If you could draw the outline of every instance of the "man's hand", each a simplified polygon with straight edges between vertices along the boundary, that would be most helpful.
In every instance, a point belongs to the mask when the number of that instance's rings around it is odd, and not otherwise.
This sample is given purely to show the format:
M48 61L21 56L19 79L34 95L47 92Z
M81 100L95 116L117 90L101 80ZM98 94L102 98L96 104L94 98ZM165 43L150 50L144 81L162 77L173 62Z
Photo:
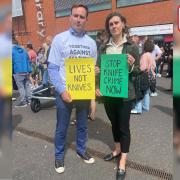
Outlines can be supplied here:
M103 96L100 91L100 89L96 89L96 96L101 97L99 96Z
M63 91L65 92L61 93L61 97L63 101L68 103L72 102L72 100L70 95L67 91Z
M129 65L133 65L135 61L135 59L132 55L128 54L127 53L128 57L128 63Z

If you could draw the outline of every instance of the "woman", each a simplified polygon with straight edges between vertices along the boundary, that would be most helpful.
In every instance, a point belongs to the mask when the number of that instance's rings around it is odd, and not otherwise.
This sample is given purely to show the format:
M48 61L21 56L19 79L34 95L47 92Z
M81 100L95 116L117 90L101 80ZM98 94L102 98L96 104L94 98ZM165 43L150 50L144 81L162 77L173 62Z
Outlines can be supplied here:
M125 178L126 171L126 167L127 153L129 152L130 140L130 131L129 126L130 114L133 100L135 100L135 91L133 83L134 75L139 72L139 54L137 45L133 44L131 41L127 40L127 36L126 34L127 32L126 19L120 14L116 12L108 15L106 19L105 27L107 32L109 36L109 41L102 50L101 54L127 54L128 59L127 57L129 68L128 98L127 99L111 97L104 97L104 102L105 110L110 121L111 120L113 137L115 142L115 149L109 154L104 157L104 161L109 161L121 154L118 168L116 176L116 180L121 180ZM101 92L97 87L96 92L96 96L102 96ZM100 59L98 59L99 68L100 66Z
M38 75L38 69L36 65L37 54L36 53L33 48L32 44L27 44L26 48L29 56L30 62L31 60L31 65L33 70L31 74L30 75L30 79L32 86L32 88L36 88L34 87L38 86L38 77L37 79Z
M156 64L153 58L152 54L153 48L154 50L154 45L152 41L148 40L144 43L144 52L142 56L141 55L140 63L140 67L141 71L147 72L149 77L155 79L156 74L155 70L156 68ZM140 114L144 111L149 111L150 103L150 91L149 89L144 92L143 93L144 96L142 100L137 101L135 107L131 112L132 113L136 113Z

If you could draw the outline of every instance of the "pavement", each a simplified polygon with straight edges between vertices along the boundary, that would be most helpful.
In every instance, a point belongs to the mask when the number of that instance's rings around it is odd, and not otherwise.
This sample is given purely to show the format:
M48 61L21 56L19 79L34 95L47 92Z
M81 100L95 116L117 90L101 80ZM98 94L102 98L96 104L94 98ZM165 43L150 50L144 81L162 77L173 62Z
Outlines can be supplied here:
M41 111L37 113L32 112L29 106L24 108L15 108L14 104L18 102L13 102L13 108L12 106L14 130L13 135L13 148L14 152L13 167L13 179L18 180L57 180L61 179L68 180L72 179L77 180L114 180L116 172L116 162L105 162L102 158L103 155L110 152L113 147L113 141L110 123L106 115L104 108L102 104L97 104L97 111L95 121L89 121L88 126L89 139L87 146L90 153L95 157L96 161L94 165L87 165L82 160L77 158L75 148L75 126L70 126L68 131L67 142L67 148L65 156L65 161L66 171L60 175L55 172L54 167L54 148L53 141L56 122L56 109L53 101L41 101L43 107ZM128 163L126 180L147 180L172 179L173 167L173 127L172 92L166 91L170 86L170 79L162 77L157 79L157 91L159 95L156 97L151 97L151 106L149 112L145 112L141 115L131 115L131 120L130 124L131 132L131 143L130 152L128 156ZM71 119L75 119L75 112L73 112Z

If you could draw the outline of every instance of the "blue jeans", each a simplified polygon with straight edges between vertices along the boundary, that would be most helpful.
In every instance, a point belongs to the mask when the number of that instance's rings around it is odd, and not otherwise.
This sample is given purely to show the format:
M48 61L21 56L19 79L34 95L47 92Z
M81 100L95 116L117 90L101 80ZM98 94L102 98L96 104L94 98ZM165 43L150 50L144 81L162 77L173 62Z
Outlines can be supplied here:
M150 105L150 94L149 96L150 91L148 89L145 93L144 98L141 100L136 102L135 109L135 111L136 109L138 113L142 113L143 109L145 111L149 111Z
M55 159L58 160L62 160L64 159L64 155L66 140L67 132L70 121L71 111L72 113L72 109L75 105L76 109L77 131L76 136L76 151L80 154L84 154L86 150L86 143L88 135L87 125L88 115L88 111L90 103L90 101L86 100L74 101L71 103L67 103L63 101L59 95L56 97L57 115L57 119L55 135Z
M21 100L19 101L25 101L30 99L31 97L31 91L29 83L30 85L29 76L28 74L24 75L20 74L15 74L13 75L17 85L19 93L20 93L20 98Z
M48 74L48 70L46 68L43 72L43 76L42 83L44 85L48 84L49 78Z

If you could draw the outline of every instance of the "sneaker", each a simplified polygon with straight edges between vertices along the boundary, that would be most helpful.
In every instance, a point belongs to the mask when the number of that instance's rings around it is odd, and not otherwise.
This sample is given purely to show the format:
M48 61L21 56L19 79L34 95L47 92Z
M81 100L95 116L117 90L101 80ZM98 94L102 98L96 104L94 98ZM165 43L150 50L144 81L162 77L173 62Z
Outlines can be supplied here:
M83 159L85 163L89 164L93 164L95 161L95 159L90 156L86 151L83 155L78 153L77 154L78 157Z
M27 103L23 101L19 102L16 106L15 104L15 107L27 107Z
M153 94L152 92L150 96L154 97L159 95L157 94L159 93L155 92Z
M139 112L135 109L132 109L131 112L131 114L141 114L141 112Z
M76 119L72 120L70 124L72 125L76 125L77 121L76 123Z
M29 106L31 104L31 100L27 99L26 101Z
M16 98L14 97L12 97L12 101L16 101Z
M133 109L131 110L131 114L137 114L138 113L137 110Z
M56 160L55 163L55 168L56 172L61 174L62 173L65 171L64 161L61 162L61 161Z
M157 77L161 77L161 74L158 73L156 76Z

